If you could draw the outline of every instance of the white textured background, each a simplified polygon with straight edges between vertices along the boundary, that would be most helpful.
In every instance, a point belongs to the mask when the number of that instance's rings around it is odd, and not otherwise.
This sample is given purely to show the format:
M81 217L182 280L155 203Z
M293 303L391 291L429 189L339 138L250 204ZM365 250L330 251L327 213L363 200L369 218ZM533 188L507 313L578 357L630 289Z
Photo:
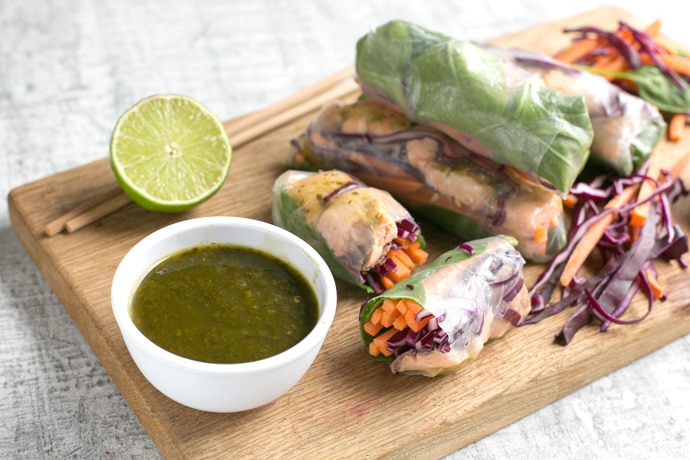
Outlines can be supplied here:
M0 0L0 191L5 198L13 187L107 156L110 133L118 116L136 101L152 93L177 92L196 97L224 119L266 106L353 62L355 41L370 27L393 18L405 18L461 38L480 40L515 32L541 22L575 14L608 3L589 0L566 2L556 0L456 1L325 1L213 0L209 1L93 0ZM158 458L157 450L13 233L4 198L0 203L0 458ZM685 337L452 455L458 459L690 458L690 337ZM613 1L642 19L662 19L667 34L690 47L689 8L684 0Z

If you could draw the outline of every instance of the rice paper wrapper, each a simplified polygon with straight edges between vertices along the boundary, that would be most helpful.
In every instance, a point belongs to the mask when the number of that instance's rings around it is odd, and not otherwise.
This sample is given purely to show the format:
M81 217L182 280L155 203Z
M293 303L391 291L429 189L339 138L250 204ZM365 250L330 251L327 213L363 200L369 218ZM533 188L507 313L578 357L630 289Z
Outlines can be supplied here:
M365 332L363 325L369 321L374 310L386 299L412 299L437 318L437 328L445 332L446 342L434 345L433 349L419 345L423 339L413 346L402 347L391 357L378 356L377 360L389 362L392 372L426 375L430 377L453 372L478 355L488 340L500 337L513 328L529 311L530 303L522 272L524 260L515 249L511 238L498 236L467 242L459 247L448 251L404 282L371 299L364 304L360 313L360 331L364 343L367 347L374 338ZM430 331L422 330L420 336L424 335Z
M519 249L525 258L537 262L548 261L563 248L566 242L566 230L562 200L556 192L531 180L515 169L497 164L471 152L438 130L420 125L374 100L364 100L351 104L333 103L323 108L296 144L303 163L309 168L335 168L352 174L369 185L389 191L415 215L467 240L507 233L516 238Z
M432 125L448 134L470 150L501 164L510 165L566 194L585 165L593 135L587 108L582 97L567 96L544 86L538 75L529 73L470 42L460 41L402 20L394 20L375 29L360 39L357 44L356 67L357 77L365 93L393 105L414 120Z
M297 235L317 250L327 263L335 277L359 287L371 293L375 291L365 275L383 261L395 238L400 237L423 243L421 232L409 212L387 192L367 185L347 173L335 170L318 172L287 170L276 179L273 186L274 198L272 209L273 223Z
M608 171L620 176L628 176L646 162L666 131L666 123L656 107L639 97L626 92L602 76L574 68L545 55L515 48L504 48L486 45L481 45L486 49L502 59L511 61L522 68L540 75L545 85L566 95L583 95L592 124L594 137L586 170L599 175L602 171Z

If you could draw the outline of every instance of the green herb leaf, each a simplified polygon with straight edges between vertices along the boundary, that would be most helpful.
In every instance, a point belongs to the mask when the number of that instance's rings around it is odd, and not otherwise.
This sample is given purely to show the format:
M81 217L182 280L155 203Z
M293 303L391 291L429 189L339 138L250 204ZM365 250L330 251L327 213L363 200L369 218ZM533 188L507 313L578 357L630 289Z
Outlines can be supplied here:
M679 79L681 83L680 86L665 75L657 66L647 65L633 71L611 71L589 67L580 67L583 69L595 73L612 76L617 78L630 80L636 84L639 96L644 99L653 104L661 110L673 113L684 113L690 110L690 88L687 83Z

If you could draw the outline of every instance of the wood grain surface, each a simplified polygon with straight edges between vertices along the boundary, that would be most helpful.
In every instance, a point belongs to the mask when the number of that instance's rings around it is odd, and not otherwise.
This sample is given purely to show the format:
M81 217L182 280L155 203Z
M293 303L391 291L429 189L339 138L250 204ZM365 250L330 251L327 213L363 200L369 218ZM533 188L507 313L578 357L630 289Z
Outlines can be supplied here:
M554 344L553 337L564 320L564 314L510 332L505 338L488 344L478 359L453 375L431 379L391 374L387 367L370 361L359 337L357 315L363 293L340 282L338 313L320 354L299 384L276 402L248 412L233 414L211 414L190 409L171 401L148 384L128 354L109 305L110 281L121 258L137 241L154 230L179 220L208 215L235 215L270 221L271 185L293 153L289 141L304 129L310 118L306 116L236 151L227 183L213 199L182 215L152 214L132 204L75 233L46 237L42 232L47 223L88 198L111 189L115 183L107 158L13 189L9 196L10 217L15 232L159 449L166 458L200 458L232 453L233 457L260 457L271 451L273 457L344 457L349 458L394 457L401 451L409 457L434 457L450 453L540 408L598 378L690 332L690 274L674 265L657 263L661 278L669 290L669 300L657 304L650 318L633 327L612 327L603 335L595 325L580 332L567 348ZM559 32L564 25L595 24L611 28L619 18L637 22L623 10L604 8L573 18L547 24L493 41L502 46L516 46L551 53L563 46L567 39ZM433 256L459 242L457 238L425 225L423 229ZM674 209L676 221L690 232L690 202L680 202ZM690 131L682 144L666 145L670 154L689 149ZM528 286L534 281L540 269L536 265L525 268ZM645 305L639 298L632 309L641 312Z

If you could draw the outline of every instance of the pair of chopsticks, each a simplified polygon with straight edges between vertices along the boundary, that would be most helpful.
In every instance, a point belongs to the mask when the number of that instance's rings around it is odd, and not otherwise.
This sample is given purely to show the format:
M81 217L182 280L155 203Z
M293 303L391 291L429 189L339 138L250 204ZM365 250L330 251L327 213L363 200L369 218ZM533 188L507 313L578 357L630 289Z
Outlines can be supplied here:
M319 108L327 102L353 95L360 90L354 79L354 69L352 65L331 75L316 83L265 109L225 121L223 125L230 138L234 150L267 133ZM131 201L118 187L89 199L47 224L44 231L46 235L52 236L63 231L72 233L123 207Z

